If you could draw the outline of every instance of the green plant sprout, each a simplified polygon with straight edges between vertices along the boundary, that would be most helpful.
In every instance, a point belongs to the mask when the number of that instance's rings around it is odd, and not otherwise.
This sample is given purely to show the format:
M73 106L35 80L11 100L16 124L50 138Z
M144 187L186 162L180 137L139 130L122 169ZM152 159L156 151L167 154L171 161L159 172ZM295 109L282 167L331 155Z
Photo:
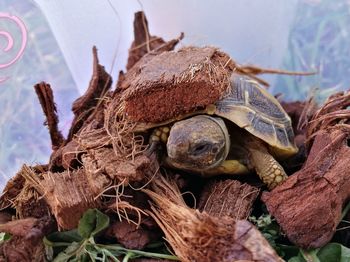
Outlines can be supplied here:
M101 212L97 209L89 209L84 214L80 221L77 229L75 230L63 232L56 232L44 238L44 243L46 247L46 253L48 260L53 260L54 262L83 261L121 261L119 260L122 256L123 258L122 262L127 262L131 259L142 257L173 260L177 261L179 260L176 256L169 254L156 253L147 251L127 249L117 244L105 244L97 243L95 237L109 226L109 217ZM159 247L158 242L155 246Z

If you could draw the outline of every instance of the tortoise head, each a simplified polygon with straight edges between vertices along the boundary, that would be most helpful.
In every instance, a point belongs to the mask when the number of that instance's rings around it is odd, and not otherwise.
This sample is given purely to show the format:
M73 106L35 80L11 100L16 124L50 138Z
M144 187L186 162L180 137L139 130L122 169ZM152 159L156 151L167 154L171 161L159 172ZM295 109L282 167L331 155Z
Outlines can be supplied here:
M200 172L209 169L213 168L219 165L226 159L230 146L230 142L228 132L224 122L222 119L205 115L198 115L187 119L176 122L172 127L170 131L167 143L168 163L175 168Z

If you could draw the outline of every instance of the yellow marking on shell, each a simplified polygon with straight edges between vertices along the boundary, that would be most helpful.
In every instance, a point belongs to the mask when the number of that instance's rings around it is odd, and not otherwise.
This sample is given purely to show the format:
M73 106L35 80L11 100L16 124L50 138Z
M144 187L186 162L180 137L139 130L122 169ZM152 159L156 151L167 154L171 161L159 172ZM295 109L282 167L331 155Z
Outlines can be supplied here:
M156 136L160 137L161 135L161 131L157 129L155 133Z

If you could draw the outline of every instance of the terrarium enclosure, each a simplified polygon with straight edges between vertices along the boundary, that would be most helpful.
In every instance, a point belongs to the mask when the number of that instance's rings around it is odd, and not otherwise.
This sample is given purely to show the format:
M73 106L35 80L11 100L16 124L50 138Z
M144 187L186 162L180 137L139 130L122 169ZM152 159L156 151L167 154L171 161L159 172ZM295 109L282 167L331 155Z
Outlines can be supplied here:
M0 259L7 261L200 261L350 261L349 201L350 195L349 149L350 127L349 61L350 33L350 2L345 0L299 0L285 1L265 0L176 1L146 0L130 1L112 0L96 1L0 0L0 190Z

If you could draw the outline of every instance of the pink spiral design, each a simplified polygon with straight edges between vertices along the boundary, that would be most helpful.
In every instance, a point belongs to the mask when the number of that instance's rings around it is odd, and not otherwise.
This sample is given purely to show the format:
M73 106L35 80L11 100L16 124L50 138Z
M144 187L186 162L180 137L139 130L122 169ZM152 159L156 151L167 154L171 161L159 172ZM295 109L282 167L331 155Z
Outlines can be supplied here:
M23 53L27 43L27 31L24 23L18 17L5 13L1 13L0 11L0 19L6 19L11 21L15 23L19 28L21 32L21 37L22 39L21 46L17 53L15 57L9 61L3 64L0 64L0 69L3 69L8 67L15 63L21 56ZM7 52L11 51L14 45L14 40L10 33L5 31L0 31L0 37L4 37L7 41L7 45L3 48L0 47L0 48L3 52ZM10 78L7 76L5 77L0 77L0 84Z

